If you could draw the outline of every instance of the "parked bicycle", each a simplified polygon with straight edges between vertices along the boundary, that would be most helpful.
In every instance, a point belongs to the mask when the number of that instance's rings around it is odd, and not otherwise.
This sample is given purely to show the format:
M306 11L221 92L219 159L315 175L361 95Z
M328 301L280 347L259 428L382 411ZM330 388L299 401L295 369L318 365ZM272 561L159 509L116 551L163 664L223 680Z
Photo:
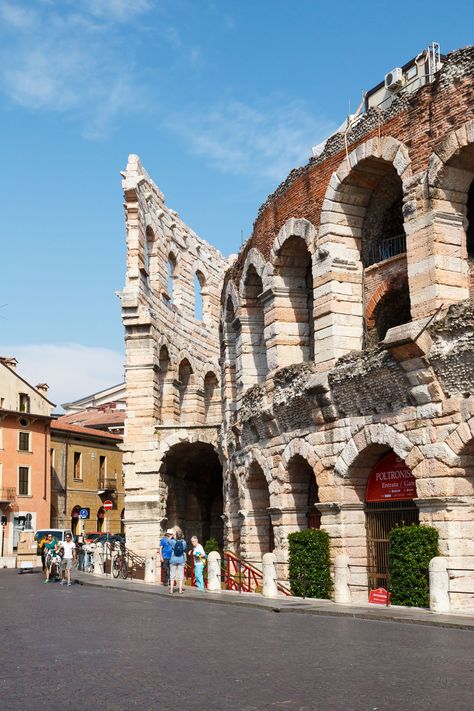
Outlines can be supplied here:
M120 551L113 559L112 569L113 577L117 579L120 575L125 580L128 576L128 563L126 554L124 551Z

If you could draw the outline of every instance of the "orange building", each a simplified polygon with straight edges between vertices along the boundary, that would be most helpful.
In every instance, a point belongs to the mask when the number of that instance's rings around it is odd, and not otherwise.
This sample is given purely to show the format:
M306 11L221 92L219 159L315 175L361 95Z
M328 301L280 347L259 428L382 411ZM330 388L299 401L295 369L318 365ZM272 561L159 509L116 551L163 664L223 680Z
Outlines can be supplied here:
M17 361L13 358L0 358L0 512L1 516L0 539L0 558L11 559L15 556L20 530L34 530L50 526L51 487L50 472L50 432L51 412L54 406L46 397L48 387L45 383L33 387L16 372ZM9 560L4 560L3 565L7 564Z

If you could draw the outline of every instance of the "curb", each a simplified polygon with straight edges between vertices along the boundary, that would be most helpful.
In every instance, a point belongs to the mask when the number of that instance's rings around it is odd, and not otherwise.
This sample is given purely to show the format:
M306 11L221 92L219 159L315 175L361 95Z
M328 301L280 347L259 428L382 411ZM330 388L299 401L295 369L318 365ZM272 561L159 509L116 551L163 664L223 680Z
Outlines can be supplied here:
M201 596L176 596L181 601L189 600L191 602L203 602L212 604L231 605L281 614L303 614L321 617L342 617L356 620L373 621L391 623L400 623L454 629L474 632L474 622L469 624L462 621L449 620L411 617L402 617L392 614L380 614L375 611L356 611L320 609L308 607L304 608L297 608L289 606L280 607L276 605L263 605L258 602L252 602L248 600L235 600L208 596L212 594L208 594ZM169 598L170 596L160 592L140 588L132 589L104 582L96 583L92 581L76 578L76 583L80 585L126 592L136 592L140 594Z

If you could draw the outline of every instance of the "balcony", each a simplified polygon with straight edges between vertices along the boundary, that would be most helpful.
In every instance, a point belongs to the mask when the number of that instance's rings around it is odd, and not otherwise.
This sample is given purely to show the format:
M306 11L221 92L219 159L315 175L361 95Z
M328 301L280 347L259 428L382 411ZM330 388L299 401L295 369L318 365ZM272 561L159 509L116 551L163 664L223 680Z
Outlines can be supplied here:
M369 254L365 266L367 267L406 252L406 235L403 233L392 237L379 240L371 245Z
M7 488L0 488L0 504L12 503L16 497L16 489L13 487L9 487Z
M108 491L117 491L117 479L115 478L104 477L103 479L102 477L98 479L98 490L103 492Z

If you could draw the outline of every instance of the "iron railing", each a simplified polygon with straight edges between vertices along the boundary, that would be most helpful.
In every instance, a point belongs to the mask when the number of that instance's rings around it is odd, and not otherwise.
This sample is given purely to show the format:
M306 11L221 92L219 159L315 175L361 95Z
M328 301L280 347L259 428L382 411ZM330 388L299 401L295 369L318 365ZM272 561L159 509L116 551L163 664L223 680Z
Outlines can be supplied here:
M391 237L375 241L371 246L365 266L369 266L406 252L406 235L404 233Z
M109 477L103 477L98 479L98 489L100 490L117 491L117 479Z
M111 543L107 542L104 545L104 573L108 574L112 574L112 564L115 551L125 557L127 566L127 579L144 580L145 578L145 558L135 553L122 544L112 541Z

